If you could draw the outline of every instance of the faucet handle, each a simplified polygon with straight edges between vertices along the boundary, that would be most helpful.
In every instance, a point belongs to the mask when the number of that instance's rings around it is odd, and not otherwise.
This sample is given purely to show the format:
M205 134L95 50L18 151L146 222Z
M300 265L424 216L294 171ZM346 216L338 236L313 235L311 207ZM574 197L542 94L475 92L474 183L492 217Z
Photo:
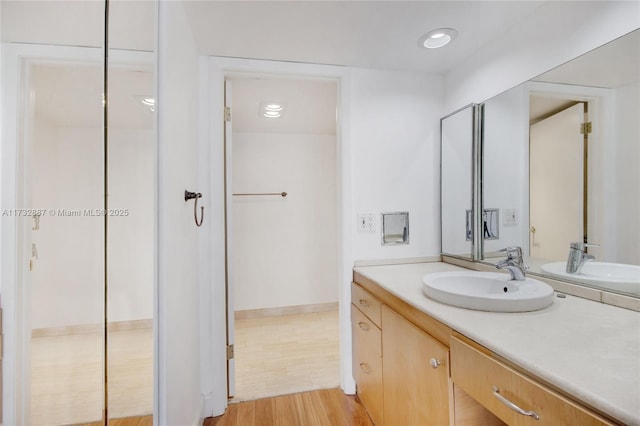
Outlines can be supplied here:
M574 242L570 243L570 248L573 249L579 250L585 252L587 247L599 247L599 245L597 244L589 244L581 242Z
M505 248L498 250L498 252L506 252L508 258L515 258L522 259L522 248L518 246L510 246Z

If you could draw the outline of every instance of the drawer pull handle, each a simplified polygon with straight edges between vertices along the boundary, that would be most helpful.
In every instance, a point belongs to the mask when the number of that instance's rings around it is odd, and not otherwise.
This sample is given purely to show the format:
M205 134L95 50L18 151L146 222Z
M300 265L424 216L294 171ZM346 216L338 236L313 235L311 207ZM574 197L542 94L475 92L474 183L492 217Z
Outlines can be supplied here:
M434 358L431 358L430 360L430 364L433 369L439 368L437 367L441 365L441 362L438 360Z
M540 418L536 412L532 411L526 411L519 407L517 405L510 401L499 393L500 391L496 385L492 386L493 394L498 400L511 409L522 415L531 417L536 420L539 420Z
M369 331L370 328L368 324L363 322L359 322L358 324L360 328L364 331Z
M367 300L363 299L359 299L359 303L361 306L366 308L369 307L369 302Z
M359 364L362 370L365 374L370 375L371 373L371 371L368 364L366 363L361 363Z

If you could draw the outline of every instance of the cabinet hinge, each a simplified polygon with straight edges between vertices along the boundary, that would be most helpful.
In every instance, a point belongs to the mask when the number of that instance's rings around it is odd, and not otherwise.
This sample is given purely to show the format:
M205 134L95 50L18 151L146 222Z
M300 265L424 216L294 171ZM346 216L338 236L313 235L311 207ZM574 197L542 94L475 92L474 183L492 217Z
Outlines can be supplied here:
M580 125L580 133L583 134L590 134L592 131L592 122L587 122Z
M234 345L227 345L226 350L227 361L234 358Z
M224 107L224 119L226 122L230 122L231 120L231 108L229 107Z

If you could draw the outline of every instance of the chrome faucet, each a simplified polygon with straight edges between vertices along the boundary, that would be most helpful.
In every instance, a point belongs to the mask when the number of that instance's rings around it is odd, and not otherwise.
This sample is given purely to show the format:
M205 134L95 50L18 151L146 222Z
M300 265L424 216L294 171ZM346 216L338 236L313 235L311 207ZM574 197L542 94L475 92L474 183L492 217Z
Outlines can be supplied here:
M525 274L527 268L524 264L521 247L513 246L499 250L499 252L507 252L507 258L495 264L497 269L505 269L511 274L511 280L523 281L526 279Z
M587 253L587 247L598 247L594 244L589 244L577 242L573 242L570 244L570 248L566 268L566 272L570 274L579 274L582 268L587 261L594 260L594 256Z

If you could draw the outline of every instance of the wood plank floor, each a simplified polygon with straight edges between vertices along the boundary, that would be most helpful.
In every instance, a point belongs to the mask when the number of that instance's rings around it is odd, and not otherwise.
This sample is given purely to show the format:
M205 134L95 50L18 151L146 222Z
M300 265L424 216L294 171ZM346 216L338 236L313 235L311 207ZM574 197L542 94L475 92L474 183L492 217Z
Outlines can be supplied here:
M203 426L362 426L374 426L365 409L354 397L345 395L340 389L324 389L319 390L231 404L223 416L205 419Z
M108 422L108 426L153 426L153 416L149 415L150 416L138 416L121 418L111 419ZM104 426L104 421L98 422L86 423L74 425L75 426Z

